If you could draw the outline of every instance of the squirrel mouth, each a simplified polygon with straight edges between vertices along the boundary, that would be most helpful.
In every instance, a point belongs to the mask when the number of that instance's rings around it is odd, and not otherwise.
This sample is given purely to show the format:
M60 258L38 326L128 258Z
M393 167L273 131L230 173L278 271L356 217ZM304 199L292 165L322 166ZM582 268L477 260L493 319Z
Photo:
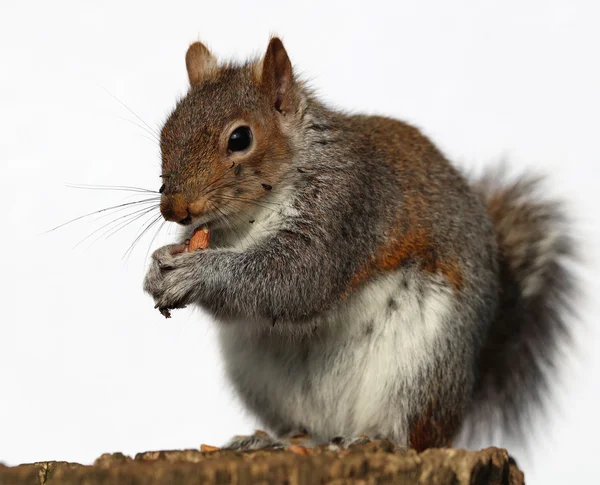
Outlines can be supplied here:
M178 220L178 224L186 226L192 223L192 217L189 213L185 218L179 221Z

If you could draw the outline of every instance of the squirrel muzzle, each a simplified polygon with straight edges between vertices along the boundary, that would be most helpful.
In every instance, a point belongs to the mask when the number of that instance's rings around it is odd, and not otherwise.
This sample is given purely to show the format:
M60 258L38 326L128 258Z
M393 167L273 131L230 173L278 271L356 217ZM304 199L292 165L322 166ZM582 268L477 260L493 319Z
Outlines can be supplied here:
M191 217L188 204L184 197L178 193L173 194L162 194L160 205L160 210L165 220L180 223L185 225L191 223Z

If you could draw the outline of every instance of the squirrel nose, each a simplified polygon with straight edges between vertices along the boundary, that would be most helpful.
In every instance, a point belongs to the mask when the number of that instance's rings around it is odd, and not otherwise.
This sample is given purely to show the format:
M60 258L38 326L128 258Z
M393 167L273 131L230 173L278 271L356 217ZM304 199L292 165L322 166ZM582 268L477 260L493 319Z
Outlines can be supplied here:
M181 194L174 194L164 195L161 197L160 210L165 220L181 223L179 224L187 225L191 223L191 214L190 214L187 202Z

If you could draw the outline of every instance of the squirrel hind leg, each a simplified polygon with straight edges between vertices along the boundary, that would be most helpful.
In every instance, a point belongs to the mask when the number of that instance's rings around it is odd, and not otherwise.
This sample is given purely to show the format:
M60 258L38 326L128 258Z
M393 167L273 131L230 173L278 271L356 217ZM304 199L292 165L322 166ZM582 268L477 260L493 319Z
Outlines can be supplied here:
M363 446L379 449L386 452L402 453L406 452L408 448L382 436L377 435L372 438L363 434L356 436L336 436L327 443L317 442L303 429L291 431L277 438L261 430L257 430L254 434L245 436L235 436L221 448L235 451L276 450L287 450L301 454L310 454L310 449L325 446L331 451L336 451Z
M261 450L270 449L289 449L298 446L308 448L314 448L316 444L304 429L299 429L288 432L277 438L261 430L257 430L254 434L245 436L235 436L221 448L223 449L239 451Z
M409 448L381 435L376 435L372 438L362 433L361 435L348 437L344 436L338 436L331 439L329 443L329 449L333 451L343 449L349 449L357 446L361 446L365 445L369 447L380 449L387 452L403 453L407 451Z
M241 451L272 449L285 449L284 443L280 441L263 431L257 430L253 435L242 435L234 436L221 448L226 450Z

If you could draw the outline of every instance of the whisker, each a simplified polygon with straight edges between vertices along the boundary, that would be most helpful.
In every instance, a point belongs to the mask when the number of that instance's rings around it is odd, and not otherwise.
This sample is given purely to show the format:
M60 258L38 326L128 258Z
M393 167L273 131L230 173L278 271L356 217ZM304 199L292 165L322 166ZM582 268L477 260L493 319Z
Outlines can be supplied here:
M246 201L250 202L261 203L266 205L270 205L278 207L285 207L285 204L281 203L282 202L277 202L266 200L261 200L263 199L258 200L245 197L238 195L218 194L215 196L229 197L227 198ZM225 188L229 186L224 186ZM233 184L230 186L234 186Z
M212 207L218 212L222 215L221 220L235 233L237 237L241 240L242 238L239 233L231 223L228 218L226 214L216 205L211 203ZM254 243L256 243L256 241L252 238L251 238ZM246 234L245 238L246 238L250 235Z
M130 224L143 217L150 215L141 225L136 233L136 237L140 232L146 223L153 218L159 218L163 216L160 213L156 213L152 211L147 211L137 216L134 221L129 221L126 225ZM114 227L110 233L105 236L107 240L125 227Z
M79 184L66 184L66 186L70 188L81 189L95 190L118 191L126 191L133 192L148 193L159 194L159 192L154 190L147 189L139 187L115 185L116 186L108 185Z
M243 224L248 224L250 219L254 219L252 215L246 211L242 209L234 207L230 204L223 204L225 208L229 207L233 207L234 211L231 211L231 216L234 217ZM259 226L263 229L266 234L271 235L277 232L277 230L273 228L269 229L260 221L255 219L254 222L253 223ZM256 242L255 238L249 234L245 237L250 237L255 244ZM246 218L241 217L237 212L240 212L246 216Z
M123 102L121 100L111 93L105 88L103 88L107 94L108 94L131 113L139 120L154 134L160 138L160 134L156 131L144 120L136 113Z
M138 215L134 219L125 222L121 222L117 228L117 226L113 227L110 231L104 233L105 236L104 239L107 240L116 234L130 225L143 218L144 217L148 216L144 222L142 222L142 226L151 219L154 215L153 211L148 211Z
M207 195L215 191L220 189L225 188L235 187L244 183L237 179L230 181L216 187L214 187L209 191L203 193L202 195L206 196ZM214 184L217 181L213 181L212 183L203 188L203 190L204 190ZM218 180L222 179L225 174L224 174L216 180Z
M91 248L98 241L103 238L107 239L118 232L136 221L149 214L153 211L153 208L146 209L138 214L134 214L128 219L124 221L118 222L110 227L106 229L93 240L87 247L87 249Z
M160 225L157 230L155 234L151 240L148 246L148 249L146 253L145 258L147 260L150 253L150 251L152 247L152 245L156 239L159 233L160 233L164 226L167 221L165 219Z
M160 144L160 139L155 132L150 131L150 130L143 125L140 124L134 121L124 117L117 117L122 120L130 123L138 127L151 136L153 138L147 138L151 141L155 144L161 145Z
M143 215L153 210L158 209L155 207L139 209L131 213L126 214L115 219L103 225L95 230L89 234L75 245L73 249L77 247L87 240L95 234L109 226L116 224L121 226L122 222L117 222L122 219L126 219L125 224L126 225L133 221L137 220L136 215L141 213ZM114 227L110 227L107 231L100 235L100 237L114 229ZM130 222L129 218L133 218Z
M151 138L148 136L142 134L138 136L140 136L146 139L152 143L155 146L160 144L160 141L156 140L155 138Z
M231 215L244 224L247 224L252 217L247 211L237 208L233 208L235 209L231 213ZM262 227L266 234L271 234L277 231L274 229L269 229L261 222L257 220L254 220L254 223ZM239 211L246 215L245 219L240 216L240 215L235 213L234 211ZM223 204L227 207L231 207L231 204ZM252 237L252 241L256 243L256 240Z
M124 203L94 211L75 218L46 231L43 234L49 233L54 231L67 225L82 219L101 213L126 207L131 206L137 204L148 203L153 199L145 199L141 200Z
M145 225L145 228L141 232L134 240L133 242L126 251L123 256L122 259L128 258L137 244L146 233L151 228L162 218L162 214L158 214L155 218Z
M206 190L207 189L224 178L226 174L226 172L225 172L210 183L204 187L203 186L202 191ZM203 194L206 195L206 193Z
M238 196L230 196L223 194L217 194L212 197L216 199L221 199L231 201L240 200L244 202L258 206L270 211L275 212L279 209L276 208L280 208L286 207L280 203L271 203L275 208L265 205L266 201L257 201L253 199L246 198Z
M99 216L91 220L91 222L113 216L118 213L130 209L136 209L137 207L128 206L113 210L114 211ZM143 206L148 206L150 205L154 207L159 208L158 200L151 199L146 201L137 201L140 207Z
M211 188L211 190L204 192L203 195L206 196L212 193L217 190L226 188L235 187L241 183L237 180L232 180L234 181L227 182L223 184Z
M138 216L136 216L134 220L129 221L124 225L118 228L113 228L112 232L107 235L105 239L107 239L111 237L115 234L117 233L128 225L131 224L145 215L151 213L153 209L151 209Z

